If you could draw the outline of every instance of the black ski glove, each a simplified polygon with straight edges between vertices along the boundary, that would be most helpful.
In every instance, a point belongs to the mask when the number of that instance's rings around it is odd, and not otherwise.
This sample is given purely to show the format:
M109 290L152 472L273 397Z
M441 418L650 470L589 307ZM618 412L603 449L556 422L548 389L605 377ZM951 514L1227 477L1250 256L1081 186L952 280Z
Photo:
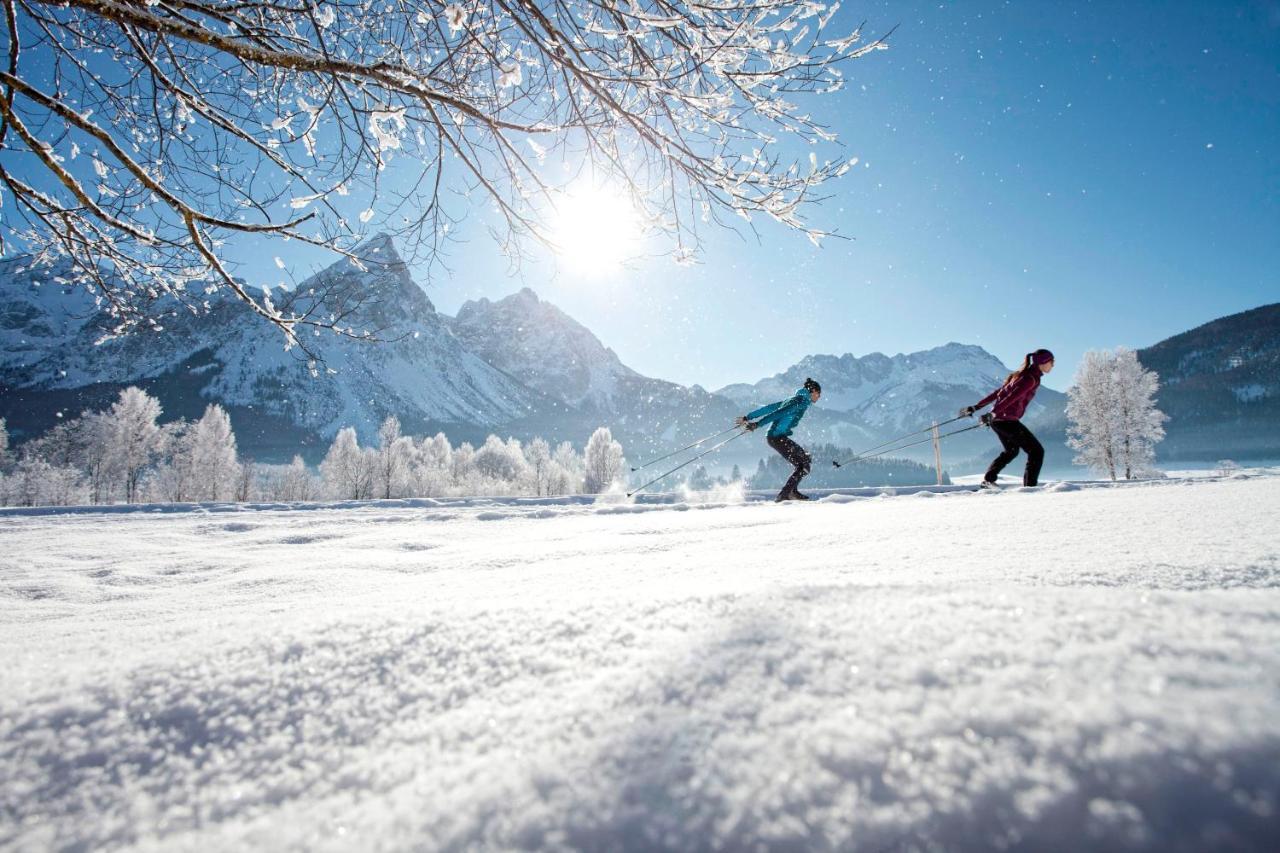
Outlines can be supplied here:
M980 418L980 423L985 426L992 427L993 417L991 413L985 413Z
M966 406L960 410L959 415L962 417L972 417L976 410L976 406Z
M743 425L748 432L756 430L760 424L754 422L746 421Z

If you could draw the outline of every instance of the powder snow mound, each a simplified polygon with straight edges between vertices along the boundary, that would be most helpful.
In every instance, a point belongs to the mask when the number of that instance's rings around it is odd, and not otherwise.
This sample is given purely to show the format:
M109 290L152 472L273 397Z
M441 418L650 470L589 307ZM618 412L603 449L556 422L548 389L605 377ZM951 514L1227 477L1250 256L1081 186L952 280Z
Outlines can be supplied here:
M627 493L626 487L619 483L614 483L609 489L595 496L595 504L600 505L618 505L625 504L629 505L635 503L635 496Z
M559 505L474 502L466 511L396 501L202 512L1 516L0 651L0 849L432 849L993 850L1274 850L1280 801L1280 570L1271 518L1280 517L1280 477L1005 493L994 503L943 490L932 500L851 498L801 507L746 504L701 511L687 504L598 506L575 498ZM1011 524L1041 518L1009 564Z
M690 503L732 505L743 504L746 500L747 490L745 484L741 480L704 490L689 489L687 485L683 486L679 494L684 501Z

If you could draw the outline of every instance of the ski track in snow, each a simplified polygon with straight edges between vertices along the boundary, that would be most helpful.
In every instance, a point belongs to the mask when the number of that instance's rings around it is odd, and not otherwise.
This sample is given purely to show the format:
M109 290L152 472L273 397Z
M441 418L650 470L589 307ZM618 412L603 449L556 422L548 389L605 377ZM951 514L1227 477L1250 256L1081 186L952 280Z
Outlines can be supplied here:
M1102 487L1065 483L1034 490L834 496L814 505L431 501L284 507L0 512L0 849L275 850L647 849L1276 850L1280 819L1280 476L1244 476Z

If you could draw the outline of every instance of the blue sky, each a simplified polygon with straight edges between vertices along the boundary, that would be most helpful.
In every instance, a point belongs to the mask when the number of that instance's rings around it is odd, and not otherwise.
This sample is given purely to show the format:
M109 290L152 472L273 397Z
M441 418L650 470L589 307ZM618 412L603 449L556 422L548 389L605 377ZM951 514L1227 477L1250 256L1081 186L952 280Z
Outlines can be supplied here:
M480 222L465 230L449 256L452 277L438 278L427 291L439 309L452 314L467 298L499 298L527 285L589 327L629 365L645 374L710 388L771 375L812 353L908 352L954 341L980 344L1010 364L1037 346L1054 349L1060 362L1048 385L1065 390L1084 350L1121 345L1140 347L1217 317L1280 300L1280 2L914 3L848 3L840 14L847 26L864 19L875 33L898 25L891 48L849 66L849 89L826 102L825 117L860 165L838 183L833 197L811 217L856 239L813 247L801 236L762 226L760 241L726 232L709 234L702 265L690 270L662 260L600 277L534 265L513 279ZM274 279L279 271L250 263L243 271Z

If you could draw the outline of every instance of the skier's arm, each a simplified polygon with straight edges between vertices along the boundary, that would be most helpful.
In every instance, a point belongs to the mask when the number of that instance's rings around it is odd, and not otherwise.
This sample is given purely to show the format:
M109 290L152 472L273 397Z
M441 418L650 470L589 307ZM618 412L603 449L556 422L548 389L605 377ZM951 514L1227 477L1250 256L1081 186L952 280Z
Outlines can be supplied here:
M801 402L801 397L798 395L788 400L768 405L748 414L747 419L761 425L775 421L787 410Z
M785 405L786 401L769 404L759 408L745 415L746 420L753 421L758 418L767 417L774 414Z
M983 408L995 400L1006 386L1001 386L972 407L975 410Z
M1036 379L1030 372L1025 372L1013 381L1001 386L976 405L974 409L979 409L993 402L998 402L1006 398L1017 396L1025 391L1028 386Z

